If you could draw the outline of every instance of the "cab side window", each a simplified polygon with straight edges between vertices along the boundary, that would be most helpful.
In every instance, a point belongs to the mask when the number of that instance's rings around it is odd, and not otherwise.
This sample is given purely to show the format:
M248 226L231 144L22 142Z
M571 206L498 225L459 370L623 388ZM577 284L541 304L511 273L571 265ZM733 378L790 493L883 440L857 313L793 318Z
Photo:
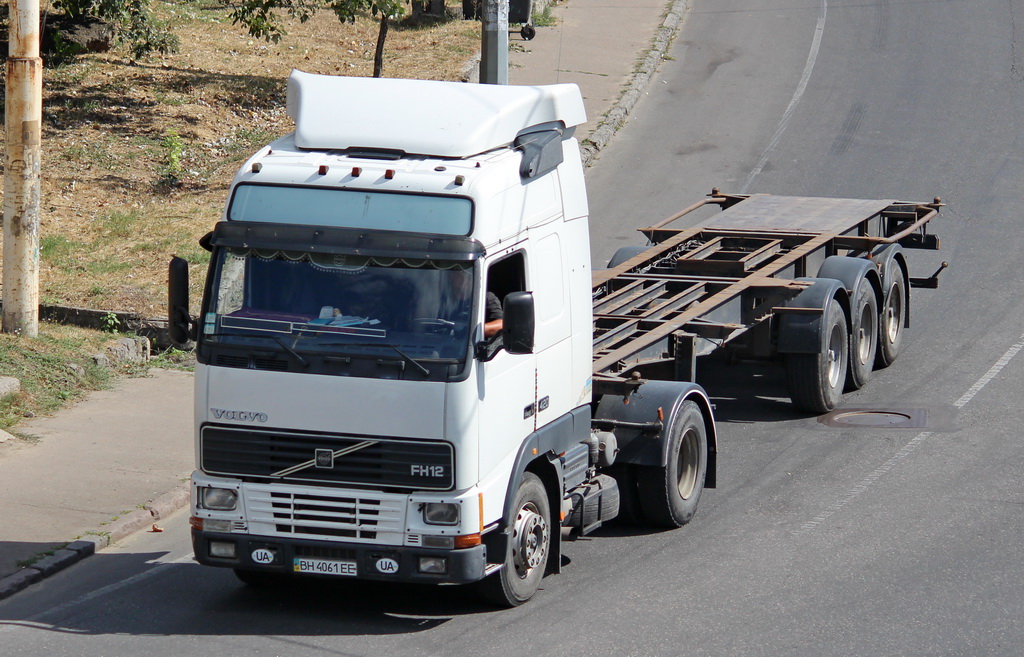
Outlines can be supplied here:
M490 338L500 330L503 313L501 309L505 296L511 292L525 290L525 259L521 251L492 264L488 270L486 279L485 318L485 338Z

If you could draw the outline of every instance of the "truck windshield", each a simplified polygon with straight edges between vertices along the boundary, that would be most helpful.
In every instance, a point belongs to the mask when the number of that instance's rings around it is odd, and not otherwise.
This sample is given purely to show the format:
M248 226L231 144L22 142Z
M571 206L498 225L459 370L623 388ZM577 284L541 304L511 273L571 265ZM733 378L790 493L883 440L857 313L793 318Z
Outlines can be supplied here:
M216 250L215 272L201 331L207 344L276 350L305 364L311 355L349 362L355 357L399 359L396 353L423 372L432 363L464 362L469 352L472 287L472 264L465 262L293 252L227 247Z

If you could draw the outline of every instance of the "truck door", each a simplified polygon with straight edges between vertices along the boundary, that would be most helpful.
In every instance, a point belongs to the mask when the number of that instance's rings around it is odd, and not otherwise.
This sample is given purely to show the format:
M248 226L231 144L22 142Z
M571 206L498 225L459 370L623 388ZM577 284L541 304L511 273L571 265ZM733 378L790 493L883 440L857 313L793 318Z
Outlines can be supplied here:
M480 473L485 476L505 458L516 455L523 440L533 432L537 410L536 385L536 358L535 354L513 355L501 350L491 361L479 363L477 370L477 386L480 403ZM494 293L500 301L510 292L528 289L524 254L520 250L489 265L485 277L486 290Z
M565 263L560 236L556 231L536 240L534 256L530 261L532 279L539 282L532 291L535 303L536 317L535 347L534 354L537 360L537 417L535 426L539 428L557 419L578 405L579 386L574 386L573 347L571 339L571 305L566 293L568 272Z

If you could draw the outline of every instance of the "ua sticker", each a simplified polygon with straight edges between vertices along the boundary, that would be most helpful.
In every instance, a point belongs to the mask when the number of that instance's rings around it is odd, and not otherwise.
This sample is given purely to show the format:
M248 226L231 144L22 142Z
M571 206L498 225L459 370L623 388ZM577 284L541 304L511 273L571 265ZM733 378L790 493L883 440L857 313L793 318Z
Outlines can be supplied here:
M269 549L261 548L253 551L251 555L254 562L261 564L271 564L274 560L274 554Z
M393 559L387 558L381 558L376 563L376 567L379 572L386 574L397 574L399 566L398 562Z

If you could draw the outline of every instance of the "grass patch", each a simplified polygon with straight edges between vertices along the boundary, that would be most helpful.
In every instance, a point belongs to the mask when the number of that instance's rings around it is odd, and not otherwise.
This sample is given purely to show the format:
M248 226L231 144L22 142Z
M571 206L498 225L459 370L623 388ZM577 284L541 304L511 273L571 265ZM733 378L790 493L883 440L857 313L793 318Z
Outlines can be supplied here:
M552 13L552 6L547 4L542 11L533 13L532 17L533 25L539 27L549 27L557 25L558 22L556 17Z
M195 351L185 351L172 347L155 355L150 360L149 365L157 368L184 371L194 371L195 361Z
M115 255L111 255L87 262L84 267L85 271L91 274L111 274L123 272L133 269L133 263L126 261Z
M0 332L0 375L16 377L21 381L21 392L0 399L0 429L12 427L25 417L51 413L91 391L103 388L111 378L113 372L95 364L91 355L102 351L110 337L102 332L42 322L40 326L38 338L28 338Z
M122 238L137 237L139 234L139 226L143 219L143 213L137 209L133 209L126 211L112 211L104 217L100 219L100 224L106 236L114 238Z
M42 261L65 271L69 271L79 268L77 254L86 250L89 246L82 242L69 240L61 235L43 235L40 241L40 256Z
M112 171L124 168L121 158L114 154L108 142L102 143L95 143L75 144L66 148L60 153L60 157L69 162L89 166L95 166Z
M66 548L70 543L62 543L51 548L40 552L26 559L17 561L16 564L19 568L26 568L31 566L46 558L54 555L58 551Z

